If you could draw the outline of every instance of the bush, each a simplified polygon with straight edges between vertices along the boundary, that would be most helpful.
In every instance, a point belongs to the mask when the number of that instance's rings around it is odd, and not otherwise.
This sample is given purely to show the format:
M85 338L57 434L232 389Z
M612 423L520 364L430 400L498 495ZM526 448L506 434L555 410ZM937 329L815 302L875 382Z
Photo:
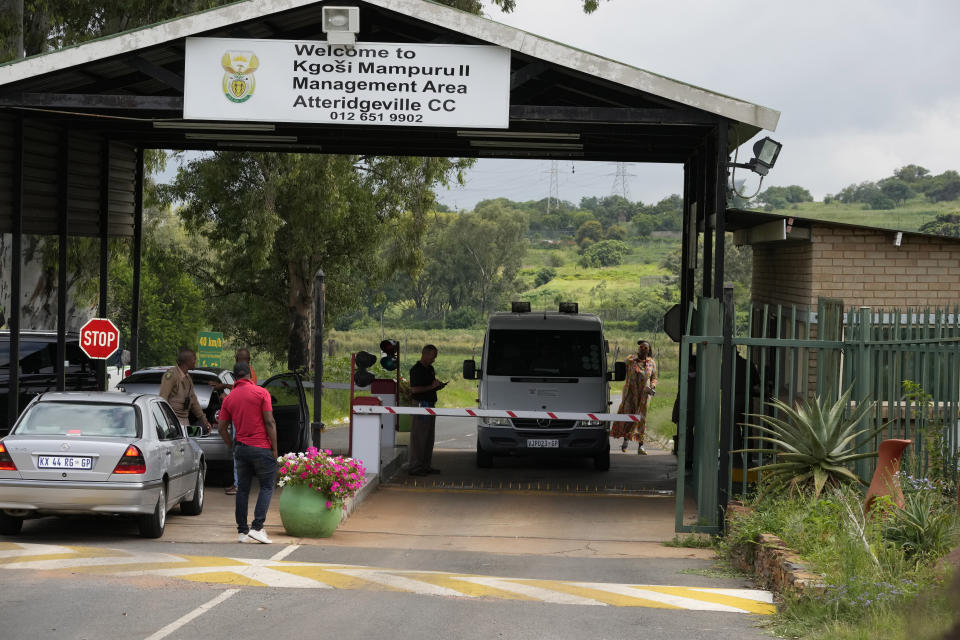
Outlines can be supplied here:
M903 508L894 507L888 515L883 534L884 538L903 551L907 559L923 562L930 559L934 559L949 551L956 540L958 520L951 503L945 503L938 491L922 488L905 493L905 502Z
M539 287L549 282L555 278L557 274L556 269L549 267L544 267L537 271L534 280L534 287Z
M457 309L446 314L446 327L452 329L464 329L471 328L478 325L483 321L480 312L470 307L466 307Z
M624 242L616 240L604 240L591 245L584 251L582 256L578 262L579 265L586 268L615 266L621 264L626 256L629 252L629 248Z

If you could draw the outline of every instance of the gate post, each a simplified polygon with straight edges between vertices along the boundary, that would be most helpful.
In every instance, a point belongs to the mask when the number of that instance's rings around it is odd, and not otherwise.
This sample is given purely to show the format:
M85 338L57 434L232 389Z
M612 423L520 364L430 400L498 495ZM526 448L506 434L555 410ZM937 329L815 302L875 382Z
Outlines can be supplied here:
M870 360L870 354L867 346L870 335L871 313L871 308L865 306L859 308L858 320L859 328L857 351L857 361L854 366L855 376L854 386L855 390L854 397L858 406L866 400L872 388L873 372ZM855 460L855 472L862 479L866 479L868 475L868 463L866 459ZM868 428L870 416L864 415L858 426L858 430ZM857 450L867 443L866 439L858 438L856 445ZM849 407L845 407L845 411L849 411Z
M733 297L733 284L728 282L723 285L723 341L721 363L721 408L720 419L718 493L718 522L722 524L730 495L730 462L729 455L732 438L732 428L734 392L734 378L736 374L735 353L732 340L735 321Z

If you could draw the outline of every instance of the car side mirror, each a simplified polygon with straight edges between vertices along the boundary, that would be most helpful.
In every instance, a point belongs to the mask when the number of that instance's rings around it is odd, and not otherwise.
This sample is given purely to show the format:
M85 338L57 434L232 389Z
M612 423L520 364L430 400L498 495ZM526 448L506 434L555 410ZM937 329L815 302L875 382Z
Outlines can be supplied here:
M469 380L475 380L479 378L475 360L463 360L463 378Z
M619 361L614 364L614 372L608 372L607 375L608 380L619 381L625 380L626 376L626 366L625 362Z

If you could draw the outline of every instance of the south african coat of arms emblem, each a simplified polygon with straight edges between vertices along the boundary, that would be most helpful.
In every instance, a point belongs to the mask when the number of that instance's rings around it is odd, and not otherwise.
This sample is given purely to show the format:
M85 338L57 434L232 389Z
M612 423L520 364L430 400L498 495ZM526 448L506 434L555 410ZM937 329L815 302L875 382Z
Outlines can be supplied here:
M259 60L253 52L247 51L228 51L221 57L221 64L225 72L222 82L223 91L227 99L235 103L243 103L251 98L255 89L255 82L254 73L259 66Z

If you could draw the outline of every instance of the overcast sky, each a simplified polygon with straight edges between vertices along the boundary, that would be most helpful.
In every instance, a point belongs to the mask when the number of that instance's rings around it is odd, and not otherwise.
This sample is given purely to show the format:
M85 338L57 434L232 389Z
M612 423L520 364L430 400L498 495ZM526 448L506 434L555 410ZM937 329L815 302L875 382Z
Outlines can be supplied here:
M912 3L883 0L811 0L783 2L680 0L603 0L595 14L582 15L579 0L517 0L518 9L510 15L489 7L486 13L491 19L684 82L781 111L777 132L764 132L785 145L776 166L763 186L799 184L809 189L817 200L854 182L880 179L904 164L917 163L936 173L960 167L960 82L956 81L960 58L960 3L956 0L922 0ZM550 161L484 160L469 173L467 186L440 193L440 201L457 208L470 208L481 199L502 196L521 201L547 197L550 186ZM560 198L576 203L584 196L612 194L616 164L561 161L557 165ZM628 187L632 199L650 203L682 190L682 171L673 165L628 164ZM756 187L757 176L749 174L746 188ZM748 160L752 143L740 148Z

